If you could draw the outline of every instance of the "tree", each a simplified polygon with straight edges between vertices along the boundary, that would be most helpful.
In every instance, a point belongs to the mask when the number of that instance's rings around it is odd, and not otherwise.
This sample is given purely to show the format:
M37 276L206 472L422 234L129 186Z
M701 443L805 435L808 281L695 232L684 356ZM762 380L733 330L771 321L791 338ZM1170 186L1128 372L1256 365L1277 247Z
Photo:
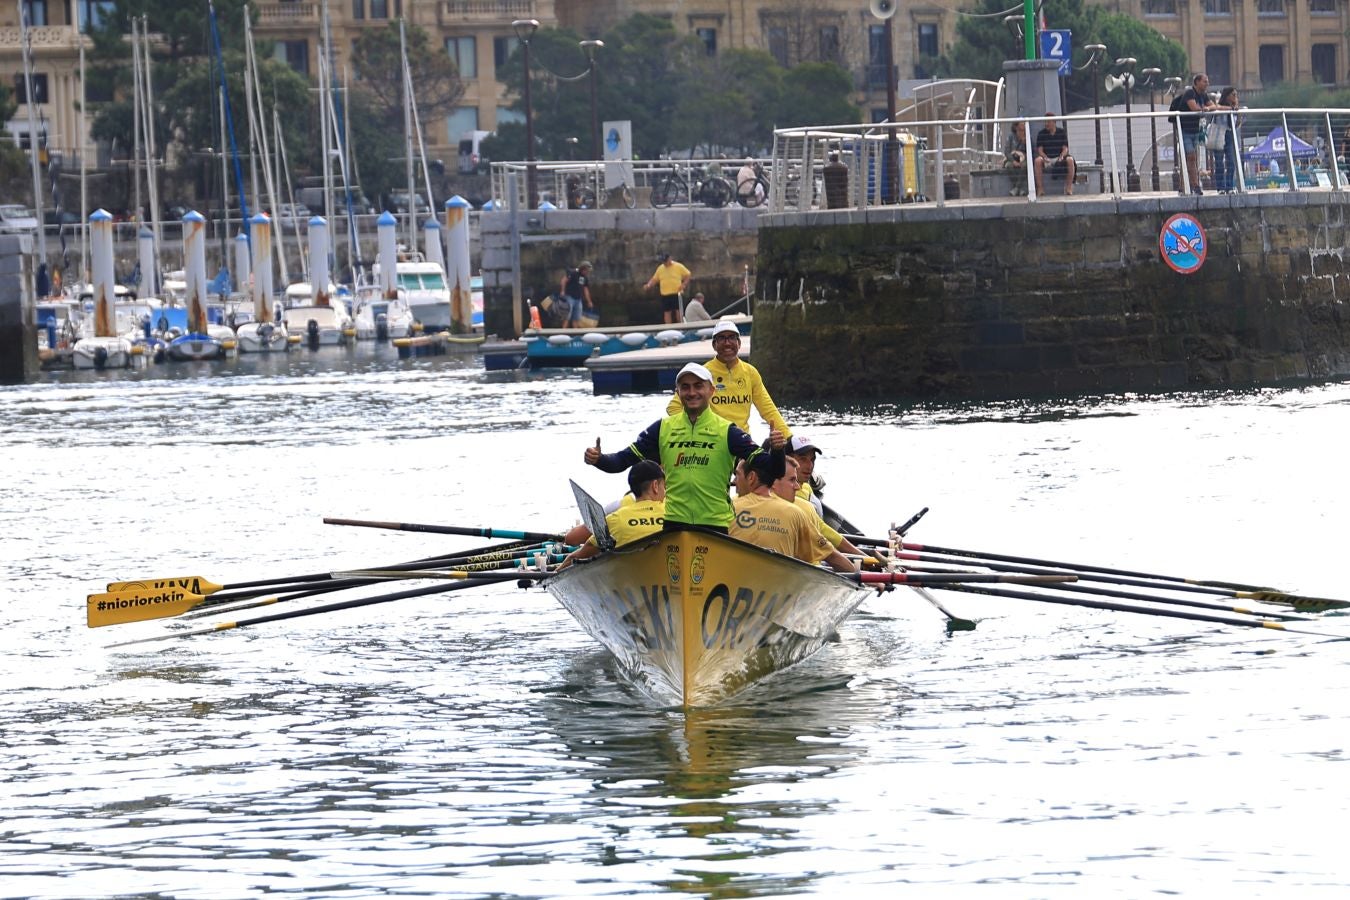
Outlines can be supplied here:
M1069 110L1091 108L1093 95L1092 70L1083 66L1087 59L1086 45L1100 43L1107 47L1107 57L1097 71L1097 78L1104 78L1116 58L1133 57L1137 59L1136 74L1146 68L1159 67L1165 75L1188 74L1187 59L1184 50L1149 27L1126 16L1109 12L1103 7L1085 5L1084 0L1044 0L1045 18L1050 28L1072 31L1074 71L1065 84ZM1023 58L1023 39L1010 32L999 14L1006 11L1006 4L1000 0L980 0L974 15L962 17L957 26L958 38L947 53L939 58L936 68L940 76L977 78L995 81L1002 77L1004 60Z
M858 124L861 120L861 110L848 100L853 85L849 73L834 63L807 63L788 69L783 80L783 89L776 126L782 128L810 125L835 124Z
M361 89L372 97L371 109L389 124L395 124L401 132L403 119L403 66L398 22L392 22L385 28L365 31L355 44L353 66ZM407 57L419 119L426 122L442 118L457 105L466 89L454 63L443 50L435 48L427 30L409 24L406 28Z

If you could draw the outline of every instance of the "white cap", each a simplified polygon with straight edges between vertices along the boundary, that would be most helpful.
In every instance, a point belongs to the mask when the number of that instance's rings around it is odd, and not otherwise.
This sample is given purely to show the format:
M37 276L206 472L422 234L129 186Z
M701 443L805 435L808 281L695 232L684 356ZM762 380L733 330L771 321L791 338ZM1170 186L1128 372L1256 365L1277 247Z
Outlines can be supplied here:
M736 334L739 338L739 329L736 323L726 320L721 320L713 327L712 336L714 339L719 335L725 333L729 333Z
M796 454L810 450L823 454L810 438L802 435L794 435L788 443L787 452L791 454Z
M702 380L711 383L713 379L709 370L704 366L698 363L690 362L685 365L677 374L676 383L686 374L693 374Z

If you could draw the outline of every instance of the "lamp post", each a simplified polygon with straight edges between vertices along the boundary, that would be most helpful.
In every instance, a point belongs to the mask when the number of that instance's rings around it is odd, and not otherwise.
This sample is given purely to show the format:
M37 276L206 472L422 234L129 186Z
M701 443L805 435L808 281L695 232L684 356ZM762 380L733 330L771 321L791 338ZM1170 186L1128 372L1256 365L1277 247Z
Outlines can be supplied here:
M1131 110L1131 97L1134 80L1133 71L1137 63L1136 58L1128 57L1115 60L1115 65L1122 68L1122 84L1125 94L1127 153L1127 192L1138 192L1140 188L1140 179L1134 163L1132 137L1132 121L1129 117Z
M889 202L896 202L903 194L903 184L900 169L900 150L895 123L897 111L896 106L896 74L894 69L893 33L892 20L895 7L894 2L885 5L890 11L883 20L883 39L885 46L885 67L887 110L888 121L890 125L887 136L886 146L892 177L892 183Z
M600 161L603 157L601 150L601 139L598 118L597 89L597 70L595 62L596 51L604 47L603 41L597 40L584 40L579 43L588 58L588 71L590 86L590 101L592 144L592 158Z
M522 56L524 71L523 94L527 148L525 161L527 165L526 180L527 208L534 209L537 204L535 153L531 98L531 81L529 51L531 41L539 27L538 19L522 19L512 21L512 26L522 46Z
M1094 115L1100 115L1100 89L1101 85L1098 75L1098 69L1101 61L1104 57L1107 49L1104 44L1097 43L1084 46L1091 54L1087 63L1091 69L1091 80L1093 87ZM1100 119L1094 119L1095 145L1095 153L1094 164L1101 173L1103 163L1102 159L1101 126Z
M1175 126L1169 125L1172 137L1174 161L1173 176L1173 189L1181 191L1181 177L1179 167L1182 157L1177 153L1181 148L1176 145L1178 139ZM1163 79L1165 85L1164 100L1169 94L1174 95L1180 92L1184 79L1179 76L1174 76Z
M1155 111L1155 87L1162 71L1158 68L1146 68L1141 73L1146 79L1144 83L1149 89L1150 128L1151 134L1152 182L1152 189L1155 193L1160 190L1160 178L1157 155L1157 135Z

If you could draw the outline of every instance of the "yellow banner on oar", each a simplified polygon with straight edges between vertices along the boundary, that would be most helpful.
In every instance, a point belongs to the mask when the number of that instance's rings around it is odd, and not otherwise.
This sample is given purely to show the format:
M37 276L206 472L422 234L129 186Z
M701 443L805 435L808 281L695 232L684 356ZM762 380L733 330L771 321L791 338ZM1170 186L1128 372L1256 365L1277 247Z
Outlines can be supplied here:
M114 592L130 590L152 591L171 590L179 590L205 596L223 589L223 585L216 584L199 576L182 576L184 577L145 579L133 581L124 581L109 583L106 587L107 592Z
M168 587L155 590L132 589L87 595L87 623L90 628L177 616L191 610L204 601L205 596L174 587Z

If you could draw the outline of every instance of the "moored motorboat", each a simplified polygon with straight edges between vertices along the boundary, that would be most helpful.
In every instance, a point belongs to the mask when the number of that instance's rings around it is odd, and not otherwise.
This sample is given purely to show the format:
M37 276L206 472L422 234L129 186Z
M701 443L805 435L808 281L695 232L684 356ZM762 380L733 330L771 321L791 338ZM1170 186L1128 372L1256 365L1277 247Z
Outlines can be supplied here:
M834 635L836 627L872 593L852 580L717 533L698 531L665 531L569 568L544 583L547 588L590 635L606 647L629 677L657 702L689 708L720 704L759 681L813 655Z
M359 287L356 293L354 324L356 338L362 340L386 340L409 337L414 332L414 318L402 295L387 298L379 287L371 285Z
M321 346L333 346L344 343L354 334L352 319L344 305L327 300L323 303L316 302L311 285L303 281L287 285L282 313L283 321L289 334L300 336L301 343L313 348ZM326 297L333 297L336 289L331 283Z

